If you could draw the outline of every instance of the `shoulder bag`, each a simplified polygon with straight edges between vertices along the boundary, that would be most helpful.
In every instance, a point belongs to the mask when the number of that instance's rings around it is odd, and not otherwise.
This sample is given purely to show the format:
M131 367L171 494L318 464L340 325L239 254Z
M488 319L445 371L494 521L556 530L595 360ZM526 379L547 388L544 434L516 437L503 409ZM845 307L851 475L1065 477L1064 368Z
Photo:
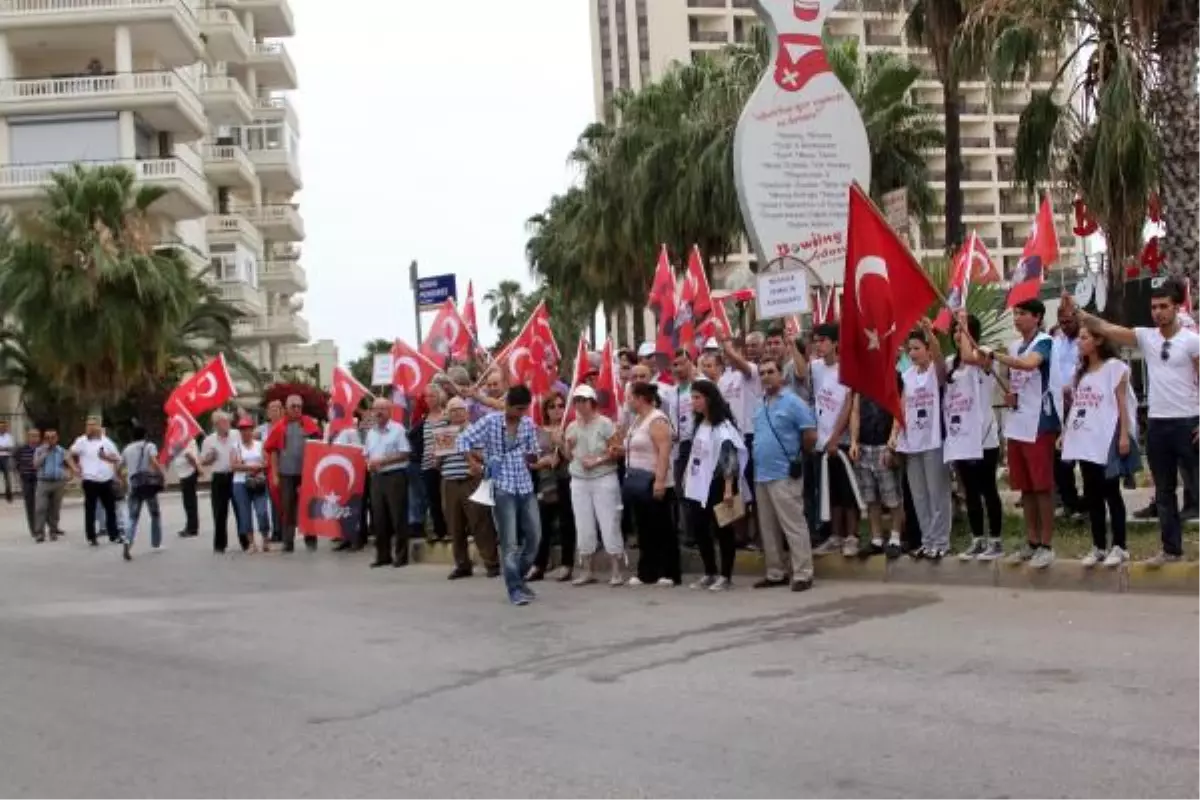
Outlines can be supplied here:
M780 447L789 460L788 473L790 479L798 480L802 477L803 471L803 462L802 458L803 446L802 434L800 448L795 456L789 456L782 442L780 437L771 420L769 404L764 403L763 412L769 428Z
M141 447L137 470L130 475L129 482L129 489L135 497L144 500L156 496L164 488L164 482L162 474L156 470L146 468L147 444L143 440Z

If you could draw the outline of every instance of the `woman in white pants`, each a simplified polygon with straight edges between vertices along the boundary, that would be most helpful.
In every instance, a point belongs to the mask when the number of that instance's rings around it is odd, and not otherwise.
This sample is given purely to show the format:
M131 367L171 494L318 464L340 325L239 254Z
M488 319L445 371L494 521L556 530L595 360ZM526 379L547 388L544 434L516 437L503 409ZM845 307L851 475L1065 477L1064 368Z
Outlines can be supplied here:
M597 413L595 390L585 384L575 388L571 399L576 418L567 427L564 438L564 452L569 461L570 489L576 527L581 573L572 583L577 586L594 583L592 563L597 547L597 527L611 562L610 584L617 587L623 583L622 566L625 561L624 545L619 523L621 508L620 488L617 476L617 463L609 456L609 444L616 430L613 421Z
M905 455L905 472L922 536L922 547L913 555L917 558L941 559L949 552L952 508L950 474L943 453L941 391L946 379L946 365L930 321L923 318L920 330L911 332L907 341L907 352L913 364L902 373L904 419L894 421L889 448Z

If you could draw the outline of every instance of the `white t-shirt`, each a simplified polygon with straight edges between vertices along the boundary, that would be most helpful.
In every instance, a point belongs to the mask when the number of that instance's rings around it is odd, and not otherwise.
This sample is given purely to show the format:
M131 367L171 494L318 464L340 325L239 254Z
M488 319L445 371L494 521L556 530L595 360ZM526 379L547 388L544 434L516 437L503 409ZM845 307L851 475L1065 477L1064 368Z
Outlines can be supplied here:
M122 462L127 475L131 476L140 472L153 472L153 463L158 459L158 450L156 445L147 441L140 441L129 444L122 453Z
M0 457L8 457L13 454L15 446L15 440L10 432L6 432L0 435Z
M817 418L817 449L823 448L827 445L835 427L838 418L850 397L849 389L840 383L839 364L828 365L823 361L812 361L809 368L812 380L815 411Z
M231 431L223 440L215 433L209 435L205 438L201 447L201 462L210 453L216 453L216 459L208 467L211 473L229 473L231 469L231 455L235 445L240 439Z
M72 445L70 451L79 461L82 478L87 481L102 482L108 482L113 480L115 476L115 469L113 464L100 458L102 452L108 455L118 455L118 450L114 443L106 436L101 436L95 439L90 439L81 434Z
M190 477L197 471L189 460L186 455L191 454L198 462L198 449L194 440L189 440L185 447L171 462L171 467L177 477L182 480Z
M937 373L932 364L922 372L914 365L901 374L904 387L902 401L904 406L905 418L897 444L897 451L903 453L920 453L940 448L942 444L941 425L941 404Z
M1062 460L1067 461L1085 461L1103 465L1107 464L1114 435L1118 429L1119 417L1116 392L1122 378L1129 374L1128 366L1117 359L1109 359L1096 371L1083 374L1072 395L1072 403L1063 434Z
M992 373L979 368L981 408L983 415L983 441L982 446L984 450L999 448L999 428L996 411L993 405L996 393L996 376Z
M943 412L945 424L945 435L943 455L946 463L975 460L982 458L985 424L991 415L990 396L985 401L983 371L975 365L960 364L957 369L951 369L952 359L948 359Z
M753 414L761 400L761 388L756 365L750 363L751 375L747 376L736 368L727 368L718 381L718 389L729 406L738 430L744 435L753 432ZM755 385L760 386L756 395Z
M1133 329L1147 367L1149 383L1148 394L1149 419L1195 418L1200 412L1200 394L1197 387L1197 373L1194 362L1200 355L1200 338L1196 333L1182 329L1170 338L1166 352L1167 358L1163 358L1164 337L1157 328L1138 328Z
M263 442L254 439L249 446L239 439L233 448L233 452L237 454L241 464L248 466L260 466L264 465ZM237 470L233 477L233 483L244 483L248 473Z

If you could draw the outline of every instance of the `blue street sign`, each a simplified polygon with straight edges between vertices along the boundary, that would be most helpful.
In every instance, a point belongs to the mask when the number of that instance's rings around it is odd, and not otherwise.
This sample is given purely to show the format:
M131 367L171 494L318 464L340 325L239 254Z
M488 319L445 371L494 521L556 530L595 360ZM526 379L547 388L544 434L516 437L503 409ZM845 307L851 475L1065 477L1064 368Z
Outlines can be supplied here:
M457 300L456 274L446 274L435 276L418 278L416 286L417 298L417 303L421 310L427 310L438 306L448 299Z

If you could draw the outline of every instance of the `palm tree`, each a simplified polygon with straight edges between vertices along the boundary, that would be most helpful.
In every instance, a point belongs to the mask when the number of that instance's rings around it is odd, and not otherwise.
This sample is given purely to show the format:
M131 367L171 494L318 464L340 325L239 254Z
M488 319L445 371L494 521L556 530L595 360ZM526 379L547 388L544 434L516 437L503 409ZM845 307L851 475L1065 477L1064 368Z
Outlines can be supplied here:
M1152 73L1144 66L1150 63L1136 36L1136 27L1126 0L983 0L968 16L963 34L990 43L990 72L995 85L1014 80L1039 67L1042 53L1055 52L1062 41L1075 42L1075 47L1059 67L1049 90L1035 90L1019 121L1015 151L1015 181L1032 194L1040 188L1065 183L1082 195L1107 240L1106 279L1109 287L1107 313L1115 318L1122 314L1126 260L1140 253L1148 199L1158 186L1160 150L1156 132L1147 111L1151 105Z
M517 281L505 280L500 282L496 288L488 291L481 300L489 306L489 321L497 329L498 341L503 344L509 341L518 333L522 320L518 317L523 300L523 293L520 285Z
M163 194L162 189L135 186L132 173L123 167L106 166L90 169L77 165L53 176L43 207L21 225L23 233L0 263L0 307L5 308L7 327L0 336L0 368L4 382L19 384L30 407L67 409L73 414L59 417L65 425L77 418L77 412L109 406L135 395L155 396L204 358L223 351L235 369L248 366L233 347L232 324L241 314L221 301L215 289L199 275L192 275L177 251L157 249L150 232L148 210Z

